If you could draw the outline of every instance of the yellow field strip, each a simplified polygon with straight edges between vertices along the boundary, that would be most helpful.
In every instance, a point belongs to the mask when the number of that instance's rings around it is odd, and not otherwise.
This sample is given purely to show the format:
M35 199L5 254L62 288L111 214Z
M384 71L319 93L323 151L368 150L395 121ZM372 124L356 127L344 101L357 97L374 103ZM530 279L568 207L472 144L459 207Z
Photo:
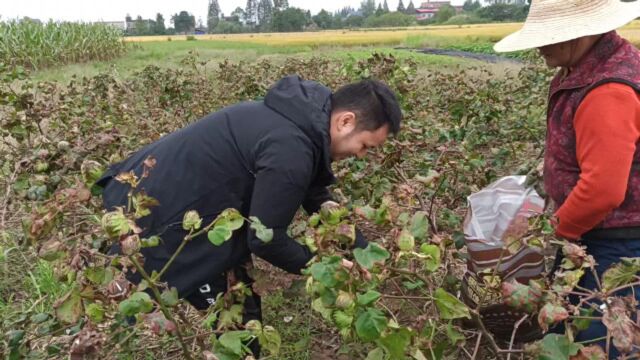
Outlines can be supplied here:
M347 30L332 30L309 32L283 33L220 34L193 35L197 40L216 40L252 43L273 46L312 46L327 45L348 46L398 44L403 42L410 37L429 37L463 39L475 40L482 39L492 41L497 41L508 34L517 30L523 25L519 23L501 23L497 24L490 24L439 26L375 29ZM620 30L621 35L635 43L640 43L640 21L635 21ZM177 40L186 40L188 36L182 35L173 36L150 36L128 37L123 39L128 42L139 42Z

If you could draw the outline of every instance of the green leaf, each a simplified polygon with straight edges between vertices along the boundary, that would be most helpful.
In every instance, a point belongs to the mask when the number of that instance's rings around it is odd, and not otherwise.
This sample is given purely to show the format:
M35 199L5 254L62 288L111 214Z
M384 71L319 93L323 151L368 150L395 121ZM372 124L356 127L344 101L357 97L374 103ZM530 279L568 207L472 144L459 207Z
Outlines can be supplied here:
M415 245L415 240L413 235L407 230L402 230L398 236L397 240L397 244L398 248L402 251L412 251Z
M7 339L8 337L8 343L9 347L13 348L18 347L24 338L24 337L26 333L24 330L13 330L8 333Z
M90 320L95 323L99 323L103 321L105 312L104 308L99 304L95 303L92 303L88 305L86 309L86 313Z
M342 311L338 310L333 313L333 317L338 328L339 329L343 329L350 328L352 323L353 323L353 316L349 315Z
M367 205L365 206L356 208L355 212L359 215L363 217L368 220L373 220L376 214L376 210L371 207L372 206Z
M105 281L106 274L106 270L105 268L100 266L95 266L97 267L90 267L85 269L84 272L85 277L91 282L96 285L100 285L104 283Z
M374 290L370 290L363 294L358 294L357 299L358 304L363 305L361 306L366 306L371 304L378 300L381 296L382 295L378 292Z
M406 359L405 351L409 349L409 344L410 346L412 336L412 332L405 328L401 328L381 338L379 342L387 351L391 359Z
M236 304L231 306L229 310L224 310L220 312L220 320L217 327L221 329L225 328L242 323L243 305Z
M424 211L419 211L414 214L411 221L409 229L412 234L416 240L421 241L426 240L429 230L427 215Z
M243 355L243 346L242 342L250 339L250 333L247 331L232 331L223 333L218 340L221 345L232 352L234 354L239 355Z
M428 271L432 272L436 271L441 264L441 252L439 247L435 245L427 244L422 244L420 247L420 252L428 257L424 261L425 267Z
M218 246L222 245L226 241L230 239L232 235L232 230L227 227L223 225L217 225L211 230L209 230L207 235L209 240L213 245Z
M143 192L137 192L132 197L133 208L135 209L134 217L137 219L147 216L151 214L150 208L159 205L159 202L155 199L147 195Z
M202 224L202 219L199 215L197 211L193 210L185 212L183 219L182 225L183 229L187 231L196 230L200 229L200 228Z
M420 280L418 280L414 282L408 281L404 281L402 284L409 290L414 290L418 288L420 288L424 286L424 282Z
M153 304L150 297L147 293L143 292L137 292L132 294L129 298L121 302L118 307L120 313L126 316L133 316L139 313L147 313L153 310Z
M320 215L316 213L311 216L310 216L308 221L310 226L314 228L318 226L320 222Z
M377 347L369 352L365 360L385 360L385 354L383 349L379 347Z
M530 281L529 285L520 284L514 280L514 281L502 283L502 293L504 301L506 304L517 309L521 309L531 313L538 309L542 304L542 288L536 281Z
M101 223L104 230L108 235L108 236L113 238L128 234L131 229L131 224L129 220L125 215L122 208L118 208L117 210L111 212L107 212L102 218Z
M333 310L325 306L321 298L317 298L312 301L312 309L317 312L321 314L324 319L329 321L332 320L332 316Z
M576 329L578 331L582 331L588 329L592 321L593 320L588 317L593 317L594 315L595 310L591 308L588 309L580 307L580 316L585 317L583 318L577 318L573 319L572 324Z
M618 263L606 270L602 278L603 290L608 291L612 290L620 286L628 284L632 282L639 271L640 273L640 258L622 258L620 263Z
M162 303L167 306L172 307L178 304L179 300L179 298L177 290L175 287L171 287L170 289L166 289L162 292L161 297Z
M335 287L338 282L338 277L337 279L336 274L339 270L341 258L337 256L333 256L329 257L324 257L320 263L313 263L309 269L310 273L315 280L320 282L324 286L331 288Z
M335 225L339 224L342 218L348 214L347 209L338 205L337 206L331 205L329 206L323 205L320 210L321 219L324 224Z
M258 339L260 344L261 348L266 350L272 355L278 355L281 347L281 337L279 333L276 329L271 326L266 325L263 329Z
M555 324L568 318L569 314L567 310L562 306L551 303L546 303L541 309L538 315L538 321L541 327L544 331L548 331L548 326Z
M222 225L228 227L232 231L238 230L242 227L244 223L244 219L242 215L241 215L239 211L233 208L230 208L223 211L214 221L215 225Z
M380 207L380 208L375 211L375 217L374 222L378 225L382 225L388 222L390 222L391 218L391 216L388 210L388 206L384 204Z
M337 226L335 230L336 236L345 243L350 245L354 243L356 236L356 232L355 225L343 223Z
M70 324L76 323L79 319L83 312L83 306L81 297L78 289L74 288L61 299L61 301L56 303L55 308L55 313L57 318L61 321L65 323Z
M383 313L380 310L372 308L368 308L366 311L361 313L356 320L355 327L357 335L364 341L373 341L379 338L384 330L387 328L387 320Z
M269 229L264 225L260 221L256 216L250 216L251 223L251 227L256 233L256 237L258 237L261 241L265 243L269 243L273 238L273 229Z
M390 257L389 252L377 244L372 242L368 244L367 248L363 249L357 248L353 252L355 259L363 268L367 269L371 269L377 263L384 263L384 261Z
M469 311L466 305L454 296L450 294L443 289L439 288L435 291L434 298L435 302L439 312L441 318L447 320L460 318L464 317L471 318Z
M465 340L465 336L456 329L453 326L451 320L447 325L446 333L451 345L456 346L461 342Z
M547 334L541 342L541 353L539 356L538 360L569 360L571 355L572 356L576 355L582 346L582 345L571 342L566 335L552 334Z
M155 247L159 245L160 241L160 237L155 235L148 238L145 238L141 239L141 246L142 248Z
M30 320L35 324L39 324L44 322L48 320L49 318L49 314L47 313L39 313L32 316L31 316Z

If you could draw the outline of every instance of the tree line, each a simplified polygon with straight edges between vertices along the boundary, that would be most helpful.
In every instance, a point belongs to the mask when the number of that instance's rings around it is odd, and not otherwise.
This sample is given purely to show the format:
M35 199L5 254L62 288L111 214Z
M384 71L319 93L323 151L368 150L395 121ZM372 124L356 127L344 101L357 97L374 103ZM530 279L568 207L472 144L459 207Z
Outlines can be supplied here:
M460 11L450 5L443 5L433 17L421 20L416 19L416 6L412 0L405 6L404 1L400 0L395 10L390 9L387 0L362 0L359 9L347 6L333 13L323 9L314 16L309 10L294 7L290 7L287 0L247 0L245 8L238 7L229 14L222 13L218 0L208 0L206 23L196 21L195 17L186 11L182 11L171 16L172 27L165 28L163 15L158 13L155 20L143 19L139 16L134 20L127 14L127 35L158 35L191 34L197 31L211 33L274 32L293 32L318 29L335 29L368 27L401 27L413 25L479 23L487 22L522 21L527 16L529 6L497 3L483 8L478 0L467 0Z

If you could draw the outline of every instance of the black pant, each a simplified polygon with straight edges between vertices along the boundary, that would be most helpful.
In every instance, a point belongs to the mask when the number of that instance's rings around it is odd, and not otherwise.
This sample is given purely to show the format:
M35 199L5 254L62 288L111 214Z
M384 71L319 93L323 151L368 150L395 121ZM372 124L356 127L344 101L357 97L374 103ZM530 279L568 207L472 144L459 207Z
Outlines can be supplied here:
M227 290L227 274L221 274L212 278L208 283L204 284L185 298L192 305L199 310L205 310L214 304L218 294L224 294ZM246 297L244 302L243 325L252 320L257 320L262 322L261 304L261 300L260 296L252 292L251 296ZM245 267L240 266L233 270L236 279L243 282L250 287L254 280L248 274ZM258 341L254 340L248 345L256 358L260 357L260 347Z

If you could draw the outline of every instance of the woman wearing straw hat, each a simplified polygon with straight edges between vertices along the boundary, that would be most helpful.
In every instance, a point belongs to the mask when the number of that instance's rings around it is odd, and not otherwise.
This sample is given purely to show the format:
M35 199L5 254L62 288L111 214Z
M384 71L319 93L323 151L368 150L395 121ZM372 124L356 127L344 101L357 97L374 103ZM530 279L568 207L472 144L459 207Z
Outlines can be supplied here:
M547 130L544 175L545 189L557 208L557 235L572 240L579 240L597 262L596 272L600 275L612 264L618 263L622 257L640 257L640 122L640 51L614 31L640 16L640 0L533 0L528 17L522 29L508 36L494 46L497 52L506 52L537 48L549 67L561 68L550 87L547 121ZM607 330L601 322L592 322L590 328L576 335L576 341L606 338ZM597 289L597 280L588 272L580 281L580 286L591 289ZM611 345L610 358L618 355ZM640 287L634 292L640 301Z

